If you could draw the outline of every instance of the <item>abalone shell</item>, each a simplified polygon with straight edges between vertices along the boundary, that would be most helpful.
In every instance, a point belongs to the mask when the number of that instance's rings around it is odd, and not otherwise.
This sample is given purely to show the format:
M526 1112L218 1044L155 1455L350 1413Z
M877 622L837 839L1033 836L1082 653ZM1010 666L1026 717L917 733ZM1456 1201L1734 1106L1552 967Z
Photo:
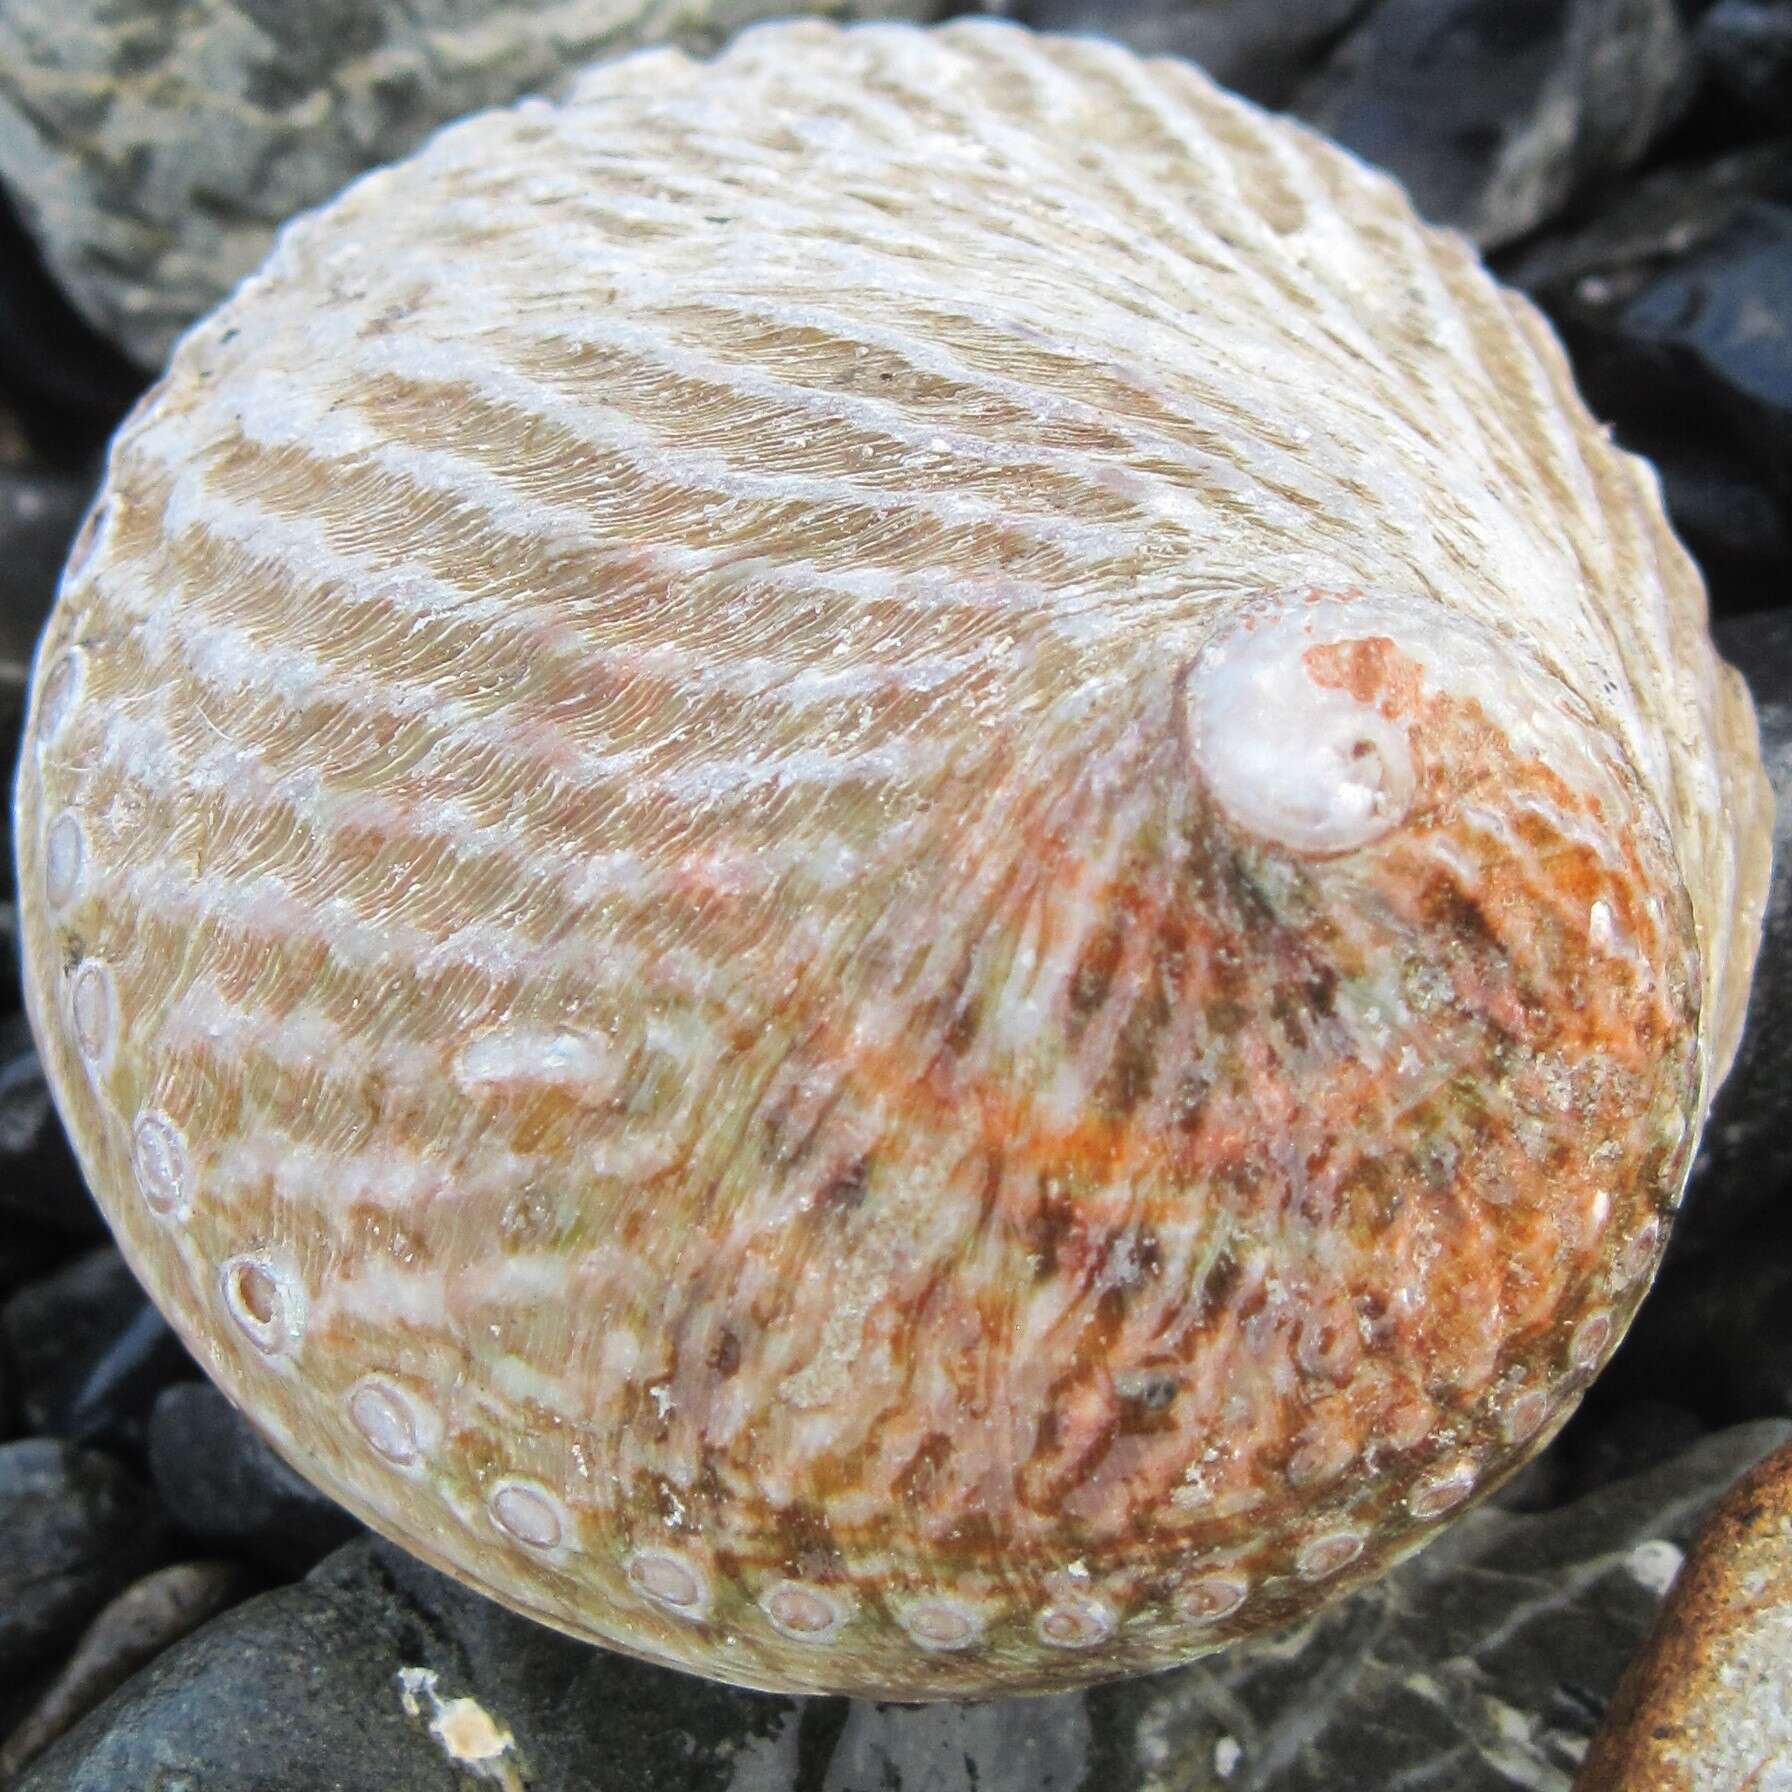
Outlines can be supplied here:
M475 116L286 229L268 265L190 336L120 435L41 649L17 802L29 1009L80 1160L133 1266L213 1376L320 1487L425 1558L550 1625L747 1685L927 1698L1047 1688L1168 1664L1301 1614L1412 1550L1548 1439L1616 1342L1653 1272L1714 1082L1734 1048L1763 899L1767 801L1746 694L1709 645L1698 576L1664 524L1654 480L1586 415L1549 329L1378 174L1175 63L985 22L922 30L802 23L751 31L711 64L660 51L592 70L566 98Z

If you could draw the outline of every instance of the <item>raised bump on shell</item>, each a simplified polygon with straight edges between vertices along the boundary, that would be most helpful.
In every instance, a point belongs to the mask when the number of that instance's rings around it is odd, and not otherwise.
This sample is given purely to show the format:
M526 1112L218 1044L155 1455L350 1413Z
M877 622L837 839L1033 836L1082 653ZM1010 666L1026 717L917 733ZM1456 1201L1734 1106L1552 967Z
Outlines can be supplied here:
M660 1548L643 1548L632 1552L625 1564L625 1572L631 1585L662 1608L689 1619L700 1619L706 1614L709 1594L707 1578L696 1563L683 1554Z
M1311 1581L1326 1578L1338 1572L1359 1556L1364 1546L1363 1536L1355 1530L1345 1529L1320 1535L1309 1540L1300 1550L1296 1559L1296 1569L1301 1578Z
M979 1640L983 1629L983 1618L975 1608L945 1596L935 1596L909 1604L898 1611L898 1622L917 1645L930 1651L953 1652L969 1648Z
M829 1591L793 1581L782 1581L771 1587L760 1597L759 1604L775 1628L786 1637L800 1642L822 1642L838 1630L844 1621L845 1613L837 1596Z
M559 1499L538 1482L520 1477L508 1477L495 1485L487 1499L488 1515L497 1527L517 1541L537 1550L557 1549L570 1535L569 1516Z
M388 1376L376 1374L363 1377L351 1390L347 1402L349 1416L368 1446L391 1467L412 1472L419 1470L440 1436L440 1421L433 1408Z
M88 959L79 964L72 975L69 996L71 1025L77 1049L90 1066L98 1066L105 1060L111 1048L116 1024L116 1001L112 976L108 967L96 960Z
M1056 1600L1037 1615L1034 1628L1041 1641L1055 1648L1076 1649L1093 1647L1111 1637L1117 1627L1117 1618L1108 1606L1096 1599L1075 1596Z
M1568 1350L1568 1360L1572 1369L1584 1372L1596 1366L1613 1330L1613 1316L1608 1309L1600 1308L1588 1314L1576 1327L1571 1337Z
M1242 1574L1219 1572L1200 1576L1177 1591L1173 1602L1175 1610L1186 1621L1196 1624L1214 1623L1230 1615L1243 1605L1249 1593L1249 1581Z
M1407 729L1346 692L1315 682L1307 656L1315 644L1307 611L1298 605L1264 615L1208 644L1191 669L1186 692L1195 764L1215 800L1234 823L1248 832L1302 853L1340 854L1366 846L1400 824L1413 797L1415 772Z
M79 819L66 809L58 815L47 831L44 850L44 881L46 898L53 908L62 909L74 898L79 889L85 865L86 852L85 839Z
M1506 1408L1501 1423L1502 1435L1508 1443L1516 1445L1526 1442L1536 1434L1548 1417L1550 1400L1546 1389L1532 1387L1519 1392Z
M1618 1285L1623 1286L1635 1281L1647 1271L1654 1259L1660 1241L1661 1227L1659 1217L1652 1215L1622 1249L1615 1263L1615 1274Z
M62 579L63 586L71 586L78 581L91 560L110 519L111 502L103 496L90 507L78 528L63 570Z
M53 739L67 720L78 698L84 671L84 657L78 648L70 648L59 655L46 671L40 692L37 727L38 741L47 742Z
M1465 1458L1437 1467L1422 1478L1408 1496L1407 1505L1412 1516L1423 1521L1434 1519L1453 1509L1469 1496L1475 1484L1476 1470L1472 1460Z
M160 1110L148 1110L138 1116L132 1131L132 1164L137 1187L146 1205L160 1218L174 1222L189 1217L191 1202L190 1170L184 1139L175 1123Z

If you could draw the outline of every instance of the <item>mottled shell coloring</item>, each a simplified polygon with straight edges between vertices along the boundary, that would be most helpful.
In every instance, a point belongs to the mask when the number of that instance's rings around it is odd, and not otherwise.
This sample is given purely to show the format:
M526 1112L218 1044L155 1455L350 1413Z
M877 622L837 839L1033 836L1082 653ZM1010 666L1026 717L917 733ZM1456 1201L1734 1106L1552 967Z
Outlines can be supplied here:
M41 650L17 803L31 1015L81 1161L133 1265L211 1373L306 1475L419 1555L546 1623L746 1685L926 1698L1049 1688L1172 1663L1307 1610L1408 1552L1540 1446L1616 1343L1653 1272L1714 1082L1734 1048L1763 902L1767 799L1744 689L1710 649L1698 576L1664 525L1652 476L1589 421L1549 330L1377 174L1176 63L990 23L843 29L809 22L751 31L712 64L655 51L592 70L565 97L472 117L287 229L267 266L190 336L121 434Z

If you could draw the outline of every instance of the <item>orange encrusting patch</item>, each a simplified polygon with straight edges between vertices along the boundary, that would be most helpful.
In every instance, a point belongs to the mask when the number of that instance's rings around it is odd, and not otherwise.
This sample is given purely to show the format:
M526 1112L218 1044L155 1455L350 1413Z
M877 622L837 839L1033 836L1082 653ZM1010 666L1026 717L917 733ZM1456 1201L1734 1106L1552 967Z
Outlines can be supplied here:
M1374 1438L1396 1450L1415 1398L1471 1421L1502 1369L1532 1360L1567 1323L1599 1254L1580 1217L1606 1188L1614 1224L1663 1193L1650 1185L1652 1113L1690 1078L1689 972L1642 909L1645 847L1627 837L1615 865L1566 831L1610 823L1546 767L1509 751L1472 706L1420 695L1417 675L1386 642L1359 642L1347 660L1353 693L1411 721L1424 784L1410 824L1391 841L1345 861L1294 866L1294 899L1266 897L1261 868L1274 852L1227 833L1202 809L1085 897L1100 915L1047 1023L1072 1063L1105 1004L1154 1005L1153 1038L1197 1014L1174 1062L1143 1056L1127 1103L1100 1100L1101 1075L1083 1065L1093 1098L1064 1124L1040 1109L1048 1040L1024 1063L979 1059L976 990L888 1046L862 1050L821 1012L805 1013L805 1062L883 1121L883 1136L854 1170L854 1201L870 1201L936 1138L961 1134L988 1167L979 1215L958 1260L867 1312L862 1336L957 1337L974 1372L951 1377L956 1411L909 1423L899 1383L864 1435L911 1436L912 1450L824 1454L805 1485L823 1511L881 1462L910 1529L971 1562L1013 1559L1033 1520L1136 1559L1141 1512L1155 1510L1148 1559L1232 1532L1213 1513L1249 1509L1251 1534L1294 1525ZM1393 961L1430 980L1429 1005L1384 1040L1365 1017L1363 968ZM1042 1397L1025 1434L1007 1438L1003 1476L968 1444L1003 1408L1003 1381L1024 1378ZM1024 838L1032 890L1078 876L1076 846L1043 829ZM1604 900L1637 944L1635 963L1599 957L1587 936L1590 903ZM1182 1289L1163 1285L1199 1238L1221 1239L1228 1272ZM1050 1299L1064 1315L1032 1338L1028 1363L1004 1359L1028 1303ZM1460 817L1463 792L1517 819L1505 842L1491 841ZM819 1256L837 1219L824 1199L801 1214ZM1201 1092L1173 1120L1164 1092L1193 1082ZM1201 1477L1211 1500L1176 1497L1224 1438ZM1278 1137L1303 1140L1297 1164L1269 1146ZM1250 893L1230 904L1213 896L1244 878ZM1424 1059L1402 1075L1398 1059L1417 1044ZM1274 1279L1239 1267L1272 1259Z

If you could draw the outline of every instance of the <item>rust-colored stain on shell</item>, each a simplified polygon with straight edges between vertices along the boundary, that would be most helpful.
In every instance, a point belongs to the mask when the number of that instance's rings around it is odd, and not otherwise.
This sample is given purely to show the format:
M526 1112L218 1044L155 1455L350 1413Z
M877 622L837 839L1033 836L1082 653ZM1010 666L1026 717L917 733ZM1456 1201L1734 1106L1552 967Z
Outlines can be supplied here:
M1792 1780L1792 1445L1773 1452L1741 1478L1718 1502L1689 1549L1649 1638L1620 1683L1575 1782L1576 1792L1767 1792Z
M1049 1688L1170 1663L1304 1612L1407 1552L1542 1445L1620 1336L1658 1258L1714 1080L1734 1049L1765 886L1766 795L1745 694L1708 645L1698 578L1664 527L1652 480L1585 416L1548 330L1375 174L1172 63L984 23L924 31L802 24L751 32L712 65L661 52L590 71L569 99L475 117L288 230L267 268L193 334L123 432L40 654L17 816L29 1003L72 1136L132 1263L217 1379L319 1485L430 1561L578 1635L751 1685L931 1697Z

